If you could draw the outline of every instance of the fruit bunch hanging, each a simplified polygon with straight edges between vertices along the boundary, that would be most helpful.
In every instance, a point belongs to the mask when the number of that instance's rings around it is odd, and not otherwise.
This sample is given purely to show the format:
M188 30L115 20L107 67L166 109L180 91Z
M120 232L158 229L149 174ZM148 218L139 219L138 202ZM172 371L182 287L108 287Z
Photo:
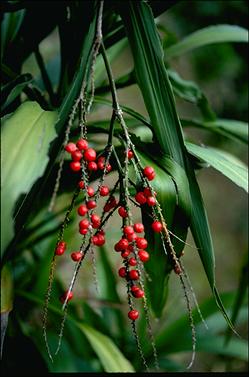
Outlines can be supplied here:
M63 171L65 157L67 153L71 158L68 164L71 174L77 175L78 179L73 196L60 229L55 247L52 251L52 259L43 317L43 330L48 353L52 360L52 355L47 339L48 308L51 297L56 264L57 260L63 256L70 257L74 266L71 280L68 289L58 298L62 303L63 317L61 322L58 346L55 354L59 351L69 302L73 299L74 288L79 271L87 254L91 254L96 280L95 259L95 250L99 248L105 244L105 227L116 210L120 219L120 224L116 226L121 228L122 236L113 243L113 253L120 253L120 266L117 273L126 283L128 307L127 314L130 319L138 350L146 368L148 368L136 329L136 323L140 315L137 305L137 300L142 300L151 344L152 345L156 368L158 368L157 353L152 331L149 310L147 302L145 281L148 277L144 265L149 259L151 254L146 250L148 243L144 232L145 228L142 221L134 223L132 210L135 206L146 212L151 220L151 230L160 235L161 245L175 272L180 278L185 294L191 324L193 343L193 352L195 345L195 333L192 316L190 302L184 280L187 276L182 264L176 254L161 209L153 184L156 174L153 166L143 166L131 138L118 102L117 94L111 68L103 44L101 27L103 2L100 3L96 31L96 41L92 48L90 78L85 73L80 94L73 107L68 121L56 183L50 206L51 211L59 188L60 178ZM88 143L87 119L94 97L94 66L98 52L102 54L112 94L113 109L109 129L109 136L105 148L99 153ZM69 251L69 244L64 235L65 229L73 212L78 215L78 228L74 232L79 232L82 237L78 249ZM119 136L121 147L118 154L113 142L114 129L117 122L121 130ZM113 187L109 187L105 182L107 174L117 169L118 177ZM76 142L70 141L70 132L75 118L78 123L79 136ZM95 180L98 184L95 189L90 183ZM77 197L81 199L80 206L75 205ZM87 89L90 81L90 96ZM105 200L105 204L98 204L104 202L100 198Z

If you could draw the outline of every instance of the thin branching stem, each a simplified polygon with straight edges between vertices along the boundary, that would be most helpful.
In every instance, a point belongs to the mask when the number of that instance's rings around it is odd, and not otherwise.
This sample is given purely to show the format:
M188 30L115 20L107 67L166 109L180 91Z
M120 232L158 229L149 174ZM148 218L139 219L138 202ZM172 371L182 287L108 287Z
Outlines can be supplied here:
M190 327L191 327L192 339L192 355L191 360L188 366L187 365L187 369L190 369L194 363L196 351L196 332L193 317L191 303L189 299L187 288L184 281L183 276L183 274L179 274L180 280L183 290L186 303L188 312Z
M114 155L116 159L119 172L120 176L120 195L125 204L125 208L129 216L127 217L129 225L133 225L132 217L128 203L129 203L130 194L129 193L129 175L128 177L129 166L128 151L130 150L132 142L131 142L127 127L124 120L119 104L115 84L115 82L108 59L105 50L103 43L102 42L101 51L105 65L109 81L111 93L112 93L113 107L114 112L117 118L121 125L125 138L125 167L123 172L123 170L115 150L114 151ZM151 324L149 316L147 302L145 297L144 300L144 306L147 324L148 324L149 335L152 343L153 352L155 360L156 369L159 369L157 355L154 338L152 332ZM138 335L136 329L135 321L132 321L132 326L138 349L143 363L148 371L148 368L140 343ZM135 256L138 264L138 269L140 276L140 283L143 290L145 289L142 278L142 272L141 263L138 257L138 251L135 242L133 242ZM132 307L132 300L131 296L129 283L127 283L127 287L128 301L130 308ZM129 262L125 261L126 270L128 274L128 263Z

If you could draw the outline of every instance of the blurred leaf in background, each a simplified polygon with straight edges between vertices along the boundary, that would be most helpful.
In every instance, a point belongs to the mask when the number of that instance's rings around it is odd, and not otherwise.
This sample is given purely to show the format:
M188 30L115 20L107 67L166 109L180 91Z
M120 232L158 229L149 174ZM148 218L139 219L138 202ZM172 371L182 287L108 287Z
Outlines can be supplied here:
M245 372L248 365L247 325L248 319L247 280L247 234L246 215L248 116L248 30L248 9L246 1L196 1L104 2L103 35L108 57L113 69L121 107L132 139L143 165L152 165L156 172L155 189L178 256L184 251L184 264L190 277L209 331L205 328L195 308L193 312L197 337L197 357L191 372ZM113 251L114 240L121 236L120 219L115 213L106 229L106 244L96 252L99 295L95 291L91 258L85 258L75 289L75 297L70 305L60 352L52 364L47 354L42 332L42 310L52 254L57 240L57 233L72 196L78 177L71 175L66 162L54 212L47 211L53 190L68 117L78 95L84 76L89 78L97 20L98 1L44 2L1 1L1 51L2 83L1 88L2 146L1 237L2 243L1 346L4 370L10 374L32 374L52 372L139 372L144 370L127 318L126 284L118 278L119 258ZM183 295L176 277L171 275L172 264L162 248L160 237L151 232L151 219L144 209L143 216L151 257L145 267L152 280L146 284L161 372L184 372L191 356L192 340ZM98 55L95 68L96 95L88 119L88 142L100 153L107 139L110 121L111 96L103 59ZM62 313L58 297L70 281L72 266L69 260L61 258L58 262L50 308L48 338L52 348L56 348ZM137 331L149 365L153 372L153 350L147 336L145 315L141 312ZM73 213L65 232L69 250L77 250L80 240L77 230L77 216ZM229 332L217 302L225 315L232 319L241 338ZM120 144L121 129L117 123L114 132L114 144L119 157L123 159ZM115 182L117 165L112 161L114 169L107 179L111 188ZM78 130L75 121L69 138L76 141ZM141 221L141 211L134 207L134 221ZM210 296L206 274L216 299ZM215 283L221 293L220 302ZM190 225L193 237L188 232Z

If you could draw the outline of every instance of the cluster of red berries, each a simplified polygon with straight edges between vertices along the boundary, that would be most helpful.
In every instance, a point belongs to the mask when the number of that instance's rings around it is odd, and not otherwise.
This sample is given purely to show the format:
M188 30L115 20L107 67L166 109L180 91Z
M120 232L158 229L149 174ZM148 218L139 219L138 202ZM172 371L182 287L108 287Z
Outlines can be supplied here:
M123 235L121 239L115 244L114 249L116 252L120 252L124 262L125 262L125 266L121 267L118 271L119 276L126 279L130 286L130 290L133 297L138 298L144 298L144 291L138 286L140 275L138 269L131 269L131 267L137 266L138 262L137 257L140 262L144 263L148 261L150 257L149 253L145 250L149 244L145 238L138 235L144 232L144 225L141 223L135 223L133 226L129 225L123 227ZM158 221L154 221L152 225L152 229L156 232L161 232L163 225ZM128 317L132 320L136 320L139 316L139 312L133 309L128 312ZM123 218L126 218L128 216L127 212L125 208L121 206L118 211L119 215ZM136 280L137 284L134 283Z
M136 298L140 298L144 297L144 291L138 286L140 275L138 269L130 269L130 267L134 267L137 265L137 261L135 252L134 248L137 248L137 254L140 261L144 263L148 261L150 256L148 252L144 249L147 247L148 243L146 239L137 235L144 232L144 227L142 223L136 223L132 226L128 225L123 227L123 235L121 239L114 245L114 251L121 252L121 256L126 262L126 266L119 269L118 273L120 277L125 278L130 285L130 290L132 295ZM139 316L139 312L134 309L128 312L128 317L132 320L136 320ZM122 218L127 217L127 212L124 207L119 207L118 213ZM137 284L134 283L136 280Z
M141 205L143 205L147 203L148 206L152 206L151 207L156 205L156 200L151 191L149 187L145 187L143 191L138 191L135 196L135 200ZM151 181L152 180L155 178L155 172L153 168L149 166L147 166L143 169L143 173L146 178Z
M58 242L55 250L55 254L58 256L59 256L63 255L66 250L66 242L62 241Z
M96 193L93 187L89 186L87 188L83 180L81 180L77 183L79 188L87 193L87 200L76 209L79 216L84 217L79 222L79 233L85 236L90 233L90 242L96 246L101 246L105 244L105 233L103 229L100 229L92 236L92 229L98 230L101 224L101 217L92 211L97 207L97 200L95 197ZM106 160L104 156L97 157L96 151L92 148L88 148L88 142L84 139L79 139L76 143L70 142L64 147L66 151L71 154L72 162L70 162L70 169L75 172L80 171L83 163L89 172L100 170L105 171L106 174L112 170L110 163L106 163ZM115 197L111 195L104 207L104 212L108 212L117 205ZM63 241L59 241L55 250L55 255L59 256L63 255L66 249L66 243ZM85 256L82 251L75 251L71 253L71 259L75 262L81 261ZM98 194L103 197L109 196L110 192L109 187L105 185L101 185L98 190ZM72 299L74 293L66 291L59 299L63 302L67 299L68 301Z
M120 252L123 259L124 266L119 269L118 273L120 277L125 278L129 285L131 294L135 298L143 298L145 293L141 287L139 267L134 269L132 267L138 266L138 263L144 263L148 261L150 257L149 253L145 250L148 245L147 240L140 234L144 232L144 225L141 223L136 223L132 226L128 225L123 226L123 236L114 246L115 251ZM96 193L93 187L85 185L84 180L78 181L78 187L87 193L85 203L81 204L77 209L77 213L82 218L79 222L79 233L85 236L90 235L89 241L96 246L101 246L105 244L105 233L101 226L101 217L92 211L97 207L97 200L95 197ZM93 171L102 170L108 173L112 169L111 165L106 163L105 157L101 156L97 159L96 151L88 146L86 139L80 139L75 143L69 142L65 147L66 151L71 154L72 160L70 167L72 171L80 171L83 163L86 166L89 172ZM135 196L135 200L141 205L146 204L151 207L156 205L155 193L153 194L148 186L141 191L138 191ZM101 185L98 189L98 194L103 197L109 197L102 211L107 213L118 205L116 198L110 194L109 186ZM155 172L153 167L147 166L143 169L143 176L151 182L155 177ZM66 249L66 243L63 241L59 241L56 247L55 253L57 256L63 255ZM81 261L85 256L82 251L75 251L71 253L71 259L75 262ZM164 225L159 221L154 221L152 224L153 231L158 233L162 231ZM128 212L124 206L119 206L118 211L121 218L128 218ZM74 293L66 291L60 298L62 302L72 299ZM128 317L132 320L136 320L139 316L139 312L133 309L128 312ZM127 155L129 160L133 158L134 154L132 150L128 150ZM94 235L91 233L94 228L96 231Z
M93 148L89 148L88 146L88 142L84 139L79 139L76 143L70 142L65 146L65 150L69 153L71 154L72 162L70 163L70 167L72 171L76 172L81 170L81 163L82 159L86 162L88 171L91 172L91 171L104 170L105 166L105 157L101 156L96 160L97 156L96 152ZM107 172L111 172L112 168L110 164L107 164L106 169Z

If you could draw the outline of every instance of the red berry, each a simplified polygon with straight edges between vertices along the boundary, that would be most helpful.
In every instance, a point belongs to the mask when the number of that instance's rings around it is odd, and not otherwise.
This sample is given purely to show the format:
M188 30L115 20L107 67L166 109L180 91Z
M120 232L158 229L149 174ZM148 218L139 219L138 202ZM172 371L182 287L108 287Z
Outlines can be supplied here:
M90 222L86 219L84 219L79 222L79 227L84 229L88 229L90 224Z
M163 227L162 223L158 221L154 221L151 226L152 226L153 231L157 233L162 232L160 231L164 228Z
M109 190L108 186L102 186L100 187L100 191L99 191L101 196L107 196L109 194Z
M88 146L88 142L87 141L83 139L79 139L76 144L79 150L87 150Z
M63 148L69 153L73 153L77 148L75 144L75 143L70 142Z
M156 199L152 196L151 196L147 198L147 204L150 206L154 206L156 203Z
M114 250L118 252L122 251L121 247L120 246L119 242L117 242L114 246Z
M80 189L84 189L85 186L84 181L79 181L78 185Z
M97 237L96 235L92 237L92 242L94 245L98 245L98 235Z
M103 212L108 212L112 209L109 203L106 203L103 209L105 211Z
M117 205L117 201L115 197L116 196L111 196L109 199L109 203L111 204L112 208L116 206Z
M85 235L88 233L88 228L80 228L79 231L80 234Z
M139 312L136 310L132 310L128 312L128 316L131 320L135 321L134 320L138 319L139 315Z
M152 181L155 177L156 175L155 172L153 173L146 178L150 181Z
M134 156L134 154L132 150L128 150L127 155L128 159L132 159Z
M113 169L112 168L111 164L107 164L106 169L107 172L109 172Z
M148 178L150 176L154 173L154 171L153 167L147 166L143 169L143 172L144 176Z
M135 196L135 200L140 204L145 204L147 200L144 194L142 193L144 192L138 192Z
M129 234L126 236L129 242L131 242L135 240L136 240L137 236L134 232L133 234Z
M60 300L63 304L66 300L66 298L68 302L69 301L73 298L73 292L71 292L68 294L68 291L66 292L60 297ZM67 294L68 295L68 299L67 296Z
M141 223L135 223L134 226L134 230L138 233L142 233L144 230L144 225Z
M135 258L131 257L129 260L129 265L134 266L138 265L137 264L137 262Z
M84 254L80 252L75 252L71 253L71 259L76 262L77 262L81 260Z
M87 166L89 171L97 171L98 167L96 163L94 161L90 161Z
M104 208L104 212L108 212L117 205L117 202L115 197L113 196L111 196L108 201L105 205Z
M138 253L139 258L142 262L146 262L148 261L150 257L149 253L144 250L139 250Z
M105 158L103 157L99 157L97 161L97 163L98 169L103 170L104 170L105 166Z
M144 297L144 291L140 289L138 289L133 292L132 293L135 298L140 298Z
M84 205L80 205L78 208L78 214L81 216L85 216L88 211L87 207Z
M133 252L134 248L134 247L131 243L128 247L128 250L132 252Z
M105 164L102 162L98 162L97 165L99 170L104 170Z
M89 149L85 150L84 155L84 159L89 162L91 161L95 161L96 157L96 151L92 148L87 148Z
M124 226L123 230L124 234L128 235L129 234L133 234L134 232L134 230L132 226Z
M127 248L126 250L122 251L121 255L123 259L124 258L127 258L129 256L130 252Z
M140 289L138 286L134 285L131 287L131 292L134 292Z
M105 239L104 235L102 235L98 233L97 237L98 235L98 246L101 246L105 244Z
M88 209L92 209L96 207L97 205L95 201L93 200L89 200L86 204Z
M174 272L179 275L180 274L182 273L182 270L179 264L176 264L174 268Z
M129 215L128 214L124 207L120 207L118 210L119 215L123 218L125 218Z
M138 280L139 278L139 272L136 270L130 270L129 273L129 278L132 280Z
M70 155L72 156L72 160L75 161L79 161L81 160L83 156L81 152L77 149Z
M95 193L93 188L90 186L89 186L87 190L88 196L90 197L94 196Z
M96 228L94 229L98 228L101 222L101 220L99 216L95 214L92 214L91 217L92 224L93 228Z
M65 250L65 248L63 247L57 246L55 250L55 254L58 256L60 256L64 254Z
M70 164L70 166L71 170L75 172L80 170L81 169L81 165L79 161L72 161Z
M60 247L66 249L66 242L62 241L60 241L57 246L58 247Z
M144 238L138 237L136 240L136 244L138 248L145 249L148 245L148 243L146 239Z
M143 192L146 197L151 196L152 196L152 193L149 187L145 187L147 188L144 188Z
M120 251L127 249L127 248L129 244L128 240L124 238L122 238L118 243L118 248L120 248Z
M104 236L105 235L105 231L102 229L98 231L98 235L99 234Z
M99 234L98 234L92 237L92 243L97 246L101 246L105 244L105 239L103 235Z
M126 268L125 267L121 267L118 271L119 276L123 278L126 276Z
M100 224L100 222L95 222L93 223L92 224L92 228L96 229L99 228Z

